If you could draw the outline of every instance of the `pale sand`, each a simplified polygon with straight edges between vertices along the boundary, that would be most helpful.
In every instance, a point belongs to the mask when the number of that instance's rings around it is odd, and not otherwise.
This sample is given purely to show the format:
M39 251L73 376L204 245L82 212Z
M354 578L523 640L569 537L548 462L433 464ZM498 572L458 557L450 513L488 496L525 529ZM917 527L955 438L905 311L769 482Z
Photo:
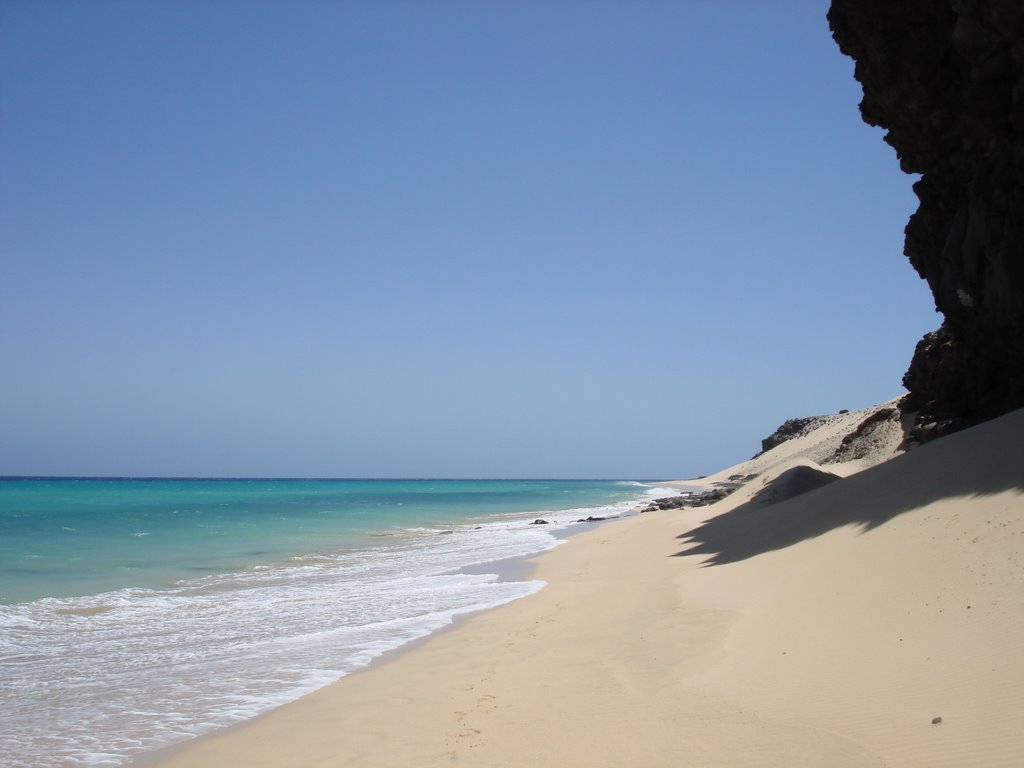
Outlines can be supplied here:
M759 477L714 507L649 513L601 525L537 559L536 574L550 585L529 598L480 614L394 658L235 729L194 742L159 765L228 768L236 766L806 766L1024 766L1024 410L1001 419L941 440L786 501L765 507L754 496L795 465L816 470L816 454L784 444L758 462Z

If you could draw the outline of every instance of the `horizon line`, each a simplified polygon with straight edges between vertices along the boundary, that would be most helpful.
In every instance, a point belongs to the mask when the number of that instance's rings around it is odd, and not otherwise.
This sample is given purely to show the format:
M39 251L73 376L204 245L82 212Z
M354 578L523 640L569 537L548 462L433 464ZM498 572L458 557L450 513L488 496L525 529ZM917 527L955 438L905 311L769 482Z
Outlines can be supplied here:
M150 481L169 480L226 481L414 481L556 481L579 482L636 482L640 483L663 482L674 482L668 478L646 478L638 479L630 477L459 477L452 476L418 477L383 476L373 477L284 476L234 476L110 475L22 475L0 475L0 480L115 480Z

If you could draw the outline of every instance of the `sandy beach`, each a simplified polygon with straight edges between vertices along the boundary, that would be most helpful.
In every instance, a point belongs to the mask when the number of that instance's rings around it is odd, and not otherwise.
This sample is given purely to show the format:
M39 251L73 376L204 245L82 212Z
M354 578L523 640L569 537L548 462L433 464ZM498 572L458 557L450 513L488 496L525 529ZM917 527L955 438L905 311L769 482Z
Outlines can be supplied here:
M1024 410L896 455L897 432L879 429L848 462L826 463L871 410L833 416L757 458L696 482L709 486L740 476L747 479L735 492L712 506L648 512L601 524L534 560L532 575L549 584L532 596L475 616L393 657L239 727L187 744L156 763L163 768L254 766L831 766L1020 766L1024 760L1024 476Z

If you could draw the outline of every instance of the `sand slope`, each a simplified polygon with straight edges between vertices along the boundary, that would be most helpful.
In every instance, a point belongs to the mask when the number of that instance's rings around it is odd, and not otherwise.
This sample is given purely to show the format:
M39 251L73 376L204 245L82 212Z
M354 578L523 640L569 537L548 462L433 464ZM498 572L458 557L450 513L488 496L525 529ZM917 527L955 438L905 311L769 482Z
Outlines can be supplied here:
M730 629L723 662L699 675L701 689L723 692L785 722L808 724L852 737L892 765L1022 765L1024 757L1024 547L1024 412L1017 412L995 422L940 440L846 479L772 507L757 509L739 492L714 519L691 530L682 549L714 565L680 577L688 601L740 614Z
M760 475L720 504L705 508L650 513L603 524L538 559L537 573L550 586L528 598L475 617L403 654L227 733L193 743L163 764L170 766L772 766L1014 766L1024 764L1024 487L1024 412L1018 412L782 501L791 486L816 485L826 470L798 451L763 461Z
M843 438L855 432L860 424L881 410L895 407L900 398L895 398L884 403L858 410L818 417L818 422L813 430L788 440L768 451L704 478L677 482L681 487L709 486L726 481L730 478L764 474L783 464L800 459L827 466L828 470L844 476L887 460L897 454L903 437L902 430L894 425L884 425L864 449L864 456L854 461L835 463L834 459L842 444Z

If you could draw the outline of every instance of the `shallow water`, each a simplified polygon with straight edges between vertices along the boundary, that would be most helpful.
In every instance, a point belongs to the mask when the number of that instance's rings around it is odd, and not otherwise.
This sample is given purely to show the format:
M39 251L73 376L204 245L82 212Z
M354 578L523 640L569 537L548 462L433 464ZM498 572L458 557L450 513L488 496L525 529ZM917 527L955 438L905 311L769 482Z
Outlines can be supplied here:
M0 586L6 604L0 608L0 765L121 765L135 755L247 719L337 679L387 651L449 624L457 615L501 604L540 589L539 581L505 582L473 565L540 552L560 543L554 534L581 517L623 514L646 494L660 494L649 486L619 482L545 481L356 481L0 480ZM547 527L527 524L538 515L556 521Z

